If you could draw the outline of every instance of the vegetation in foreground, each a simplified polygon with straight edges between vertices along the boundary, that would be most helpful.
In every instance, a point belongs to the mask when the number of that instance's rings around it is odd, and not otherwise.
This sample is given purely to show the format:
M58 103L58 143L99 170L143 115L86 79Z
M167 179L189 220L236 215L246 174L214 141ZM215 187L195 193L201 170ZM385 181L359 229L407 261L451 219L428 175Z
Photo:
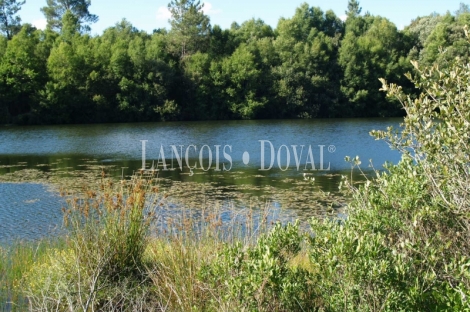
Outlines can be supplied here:
M225 218L215 210L199 212L199 218L189 212L176 220L158 212L164 199L150 180L138 178L114 186L104 180L100 190L88 190L83 197L72 200L65 214L65 222L71 231L64 244L33 255L31 250L1 258L0 270L4 288L23 293L31 310L93 310L243 311L470 311L470 209L469 197L470 163L469 142L470 115L469 104L470 64L456 58L445 70L437 66L421 68L414 62L417 73L415 77L408 76L422 92L418 98L413 99L403 93L400 87L383 82L383 90L400 101L407 113L400 132L392 130L372 133L379 139L384 139L404 154L399 165L388 165L387 170L357 189L350 188L354 195L347 212L347 220L312 218L308 230L297 223L284 225L268 223L262 211L256 217L248 210L246 217L232 216ZM353 167L360 164L359 158L351 160ZM13 272L9 268L19 268L20 262L27 265Z

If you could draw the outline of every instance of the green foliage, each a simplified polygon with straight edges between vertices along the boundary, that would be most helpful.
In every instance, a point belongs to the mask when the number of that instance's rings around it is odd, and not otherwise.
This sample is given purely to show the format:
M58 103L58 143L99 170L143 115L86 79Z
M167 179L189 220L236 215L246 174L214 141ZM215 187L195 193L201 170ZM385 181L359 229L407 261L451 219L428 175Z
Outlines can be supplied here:
M223 119L221 118L214 118L214 115L219 115L217 108L221 109L215 97L213 84L210 78L211 59L210 54L198 52L187 57L184 64L184 74L188 79L187 83L192 92L190 91L188 101L193 105L187 105L184 109L186 115L194 117L188 119L204 119L205 117L211 119Z
M403 79L398 73L404 73L409 67L401 52L405 47L401 46L402 36L397 30L395 25L383 18L370 16L347 19L346 26L346 32L339 51L339 64L345 72L341 82L341 90L348 102L344 110L351 116L366 116L370 117L379 115L388 116L394 116L401 115L400 108L396 101L387 101L384 95L374 91L381 86L377 81L381 76L400 83Z
M257 113L262 110L268 99L257 96L257 81L260 77L261 71L256 68L255 57L249 50L247 46L241 45L229 58L223 59L221 66L221 73L225 78L226 83L224 87L224 95L230 111L238 118L249 119L256 117Z
M13 0L0 0L0 31L5 34L8 40L11 40L14 35L20 31L21 27L21 18L18 16L16 16L17 12L21 9L21 7L25 2L25 0L21 1Z
M425 204L429 199L425 192L426 187L418 173L410 177L409 171L412 166L410 161L404 160L400 165L388 167L389 172L368 183L355 194L352 202L349 206L347 221L311 220L311 227L315 234L310 243L311 249L310 257L316 273L315 282L320 286L321 299L327 310L340 311L364 311L377 310L379 306L388 311L405 310L428 310L435 304L429 301L430 293L423 291L435 281L433 274L415 273L426 265L429 249L422 255L423 249L433 238L416 237L418 229L413 226L413 222L403 222L419 215L416 210L426 211ZM414 238L411 242L408 234ZM395 194L400 194L399 199Z
M254 41L264 38L273 38L274 34L273 29L263 21L260 19L254 19L254 18L241 24L240 26L236 24L231 26L230 32L233 36L233 40L237 46L244 43L247 44Z
M0 59L2 58L6 50L8 41L6 37L2 36L0 36Z
M103 36L92 38L86 35L81 35L78 31L76 20L73 15L67 13L64 18L64 25L60 36L54 44L47 63L49 76L49 80L42 93L41 115L53 117L53 122L70 122L139 121L171 120L179 116L179 105L172 98L171 93L175 73L168 63L170 59L166 52L166 40L160 33L150 36L137 30L125 20L113 27L106 30Z
M47 25L49 29L56 30L60 30L63 25L63 18L65 14L69 11L77 20L80 24L82 30L88 31L89 27L86 23L94 23L98 21L98 17L95 15L90 13L88 9L91 4L91 0L47 0L47 6L41 8L41 10L45 16L47 20Z
M46 260L51 249L58 248L64 244L57 240L53 241L43 240L38 242L15 242L10 245L2 245L0 248L0 310L5 311L23 311L28 309L28 300L23 290L30 286L25 281L30 270L37 264Z
M210 39L209 52L212 58L215 59L227 56L233 53L236 47L236 43L234 41L233 37L233 33L229 30L222 30L219 25L214 25L211 30Z
M91 37L85 33L89 24L98 19L88 11L90 0L48 0L47 6L42 9L48 20L49 27L44 31L35 31L29 24L22 27L35 36L22 47L17 47L18 42L24 40L25 33L0 38L0 97L1 123L90 123L101 122L275 118L308 118L402 116L404 112L397 101L379 92L380 84L377 79L381 77L403 86L408 93L416 93L415 87L404 78L404 73L412 69L408 60L419 60L424 64L430 65L436 62L443 68L447 67L457 55L464 60L469 60L469 44L465 39L465 25L470 24L470 14L463 5L455 15L432 15L416 19L402 32L386 19L368 14L362 16L358 1L348 1L348 19L344 23L331 10L325 12L306 3L301 4L291 18L281 18L276 28L272 28L260 19L252 19L223 30L218 25L212 28L200 2L191 0L172 1L169 5L172 16L170 30L158 29L151 35L138 30L125 20L105 30L103 34ZM13 17L20 3L13 0L5 0L1 3L11 5ZM22 37L8 49L7 42L16 37ZM19 51L27 49L27 56L19 57Z
M439 24L438 23L427 39L424 45L420 60L423 64L431 65L437 63L444 67L448 66L449 64L455 57L459 56L463 58L466 63L470 60L470 56L469 52L470 44L466 39L466 31L465 27L470 21L470 13L466 13L458 16L458 18L448 15L444 16ZM441 53L440 49L445 49L447 53Z
M0 93L2 97L3 110L7 112L7 121L15 121L15 119L29 113L36 104L38 99L38 93L44 83L46 72L45 64L38 49L40 45L40 33L26 23L21 30L8 44L0 65Z
M42 108L51 115L55 114L55 120L61 123L77 122L81 119L91 119L89 116L94 112L91 106L90 96L86 90L87 86L86 82L88 73L92 62L90 50L90 38L87 36L80 36L78 32L78 20L68 11L64 16L63 23L62 34L56 42L51 50L47 63L47 67L49 79L42 93Z
M289 263L300 251L303 238L299 231L298 223L284 226L278 223L274 227L269 234L260 237L255 245L251 247L245 247L240 243L228 246L220 253L219 257L205 273L209 275L211 279L217 283L226 284L227 292L224 299L236 302L240 309L252 311L296 311L309 310L313 308L313 286L308 281L308 272L300 268L292 268Z
M468 106L468 101L469 92L467 86L470 81L470 65L458 58L445 69L441 69L436 65L423 69L419 67L417 62L413 63L417 72L415 77L408 75L415 85L423 91L419 98L414 100L402 92L400 87L393 84L389 85L383 80L383 88L388 95L399 99L407 113L401 134L395 134L391 128L388 132L374 132L377 137L384 138L394 147L404 152L409 153L422 168L429 183L430 191L434 198L441 200L446 212L453 216L455 225L468 234L470 228L467 220L469 203L467 186L461 181L466 181L469 177L468 165L469 161L469 144L468 140L470 113Z
M460 8L453 16L449 12L445 15L434 14L427 16L418 18L405 28L404 32L411 37L414 45L409 54L412 59L429 66L437 62L442 67L447 67L453 60L457 56L463 57L467 62L469 58L468 50L469 46L465 33L465 25L468 25L470 21L470 14L466 9L466 5L462 4ZM445 49L446 53L440 51Z
M355 17L359 15L361 13L362 9L362 8L357 0L349 0L347 9L348 10L344 12L349 16L347 17Z
M207 48L210 31L210 25L209 18L202 11L204 4L200 4L200 1L188 0L173 0L168 4L168 8L172 16L170 23L172 27L169 33L171 45L170 46L172 53L183 59L186 55L190 55L198 51L203 51Z
M307 118L313 118L319 115L323 117L332 117L335 103L339 102L339 68L337 62L339 39L343 31L342 22L331 12L325 13L318 8L310 8L306 3L296 10L295 16L291 19L281 19L277 29L278 35L274 43L275 49L279 54L280 64L273 69L276 84L275 89L280 102L280 115L286 118L300 117Z
M441 69L436 65L422 69L415 62L416 77L407 75L422 93L418 98L406 94L395 84L388 85L383 79L383 90L400 102L407 113L399 133L392 129L371 132L376 138L384 139L394 148L402 152L402 161L397 165L387 165L386 171L357 189L353 189L353 200L348 206L348 220L312 220L311 224L314 235L310 240L310 256L316 284L322 297L318 299L325 310L338 311L404 310L423 311L470 311L470 261L468 197L468 136L470 121L467 84L469 79L470 67L460 59L456 59L445 69ZM361 162L356 158L350 161L354 167Z
M411 52L418 55L423 48L429 36L440 22L444 17L440 15L434 14L432 15L423 17L419 17L412 21L410 25L406 27L404 31L409 34L413 38L414 42L414 46ZM416 57L414 55L414 60Z

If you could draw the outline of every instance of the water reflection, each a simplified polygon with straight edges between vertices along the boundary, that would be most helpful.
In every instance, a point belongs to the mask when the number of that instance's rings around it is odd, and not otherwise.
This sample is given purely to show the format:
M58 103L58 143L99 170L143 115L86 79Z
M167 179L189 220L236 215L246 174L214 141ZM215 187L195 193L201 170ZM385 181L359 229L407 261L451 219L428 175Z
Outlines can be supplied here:
M397 126L401 119L346 119L330 120L288 120L186 122L130 124L112 124L23 127L5 127L0 130L0 173L12 172L22 167L33 168L41 167L43 170L68 168L77 169L88 160L92 159L104 164L110 163L120 167L128 167L130 171L140 168L142 155L142 140L148 141L146 155L148 161L158 161L161 145L169 153L171 145L187 147L194 144L199 150L205 145L209 146L215 155L215 146L230 145L234 170L245 170L252 171L260 168L261 158L260 140L268 140L274 146L276 157L280 147L285 144L291 151L291 168L295 166L292 145L296 145L299 150L301 145L305 146L302 163L305 164L308 147L312 147L317 169L319 160L319 144L324 146L324 165L331 163L332 173L348 170L349 166L344 160L345 155L354 156L359 155L365 164L370 158L379 169L385 161L397 162L400 154L390 150L386 143L374 140L368 133L373 129L384 129L389 125ZM299 173L292 169L282 173L274 170L269 176L294 176ZM244 151L250 154L250 163L246 166L242 161ZM198 160L199 155L192 152L189 156L191 163ZM265 163L269 165L270 150L266 150ZM281 150L283 167L286 162L285 150ZM179 178L175 173L165 173L173 178ZM207 152L202 155L206 162L208 157ZM334 153L329 150L329 146L334 146ZM276 160L274 168L279 167ZM182 180L184 175L178 175Z
M195 122L81 125L30 127L5 127L0 129L0 181L33 181L60 184L59 179L68 179L76 184L90 184L99 177L102 168L111 176L117 178L131 175L142 166L142 140L147 140L146 163L147 168L158 162L161 146L171 156L171 145L196 146L199 151L206 144L215 158L216 146L221 146L221 160L223 146L231 145L231 171L215 171L214 167L206 172L200 169L193 170L193 176L187 168L158 172L158 177L162 179L174 203L180 207L195 207L201 203L207 203L208 196L227 204L251 202L254 197L260 206L270 201L273 206L289 211L289 215L306 216L314 214L332 202L318 197L318 191L336 193L342 175L350 175L350 165L344 161L344 156L360 156L367 171L368 160L372 159L377 169L386 161L398 162L399 154L393 151L383 142L374 140L368 133L373 129L384 129L391 125L396 127L401 119L342 119L338 120L302 120ZM48 233L60 220L61 199L41 185L0 183L0 240L15 236L28 237ZM290 168L284 171L280 169L276 158L271 170L259 171L262 160L270 166L270 149L265 150L265 158L261 157L260 139L269 141L275 150L275 158L281 146L286 145L279 154L283 157L280 162L283 168L286 163L286 149L290 150ZM304 182L303 175L309 147L311 145L316 168L319 169L320 153L320 144L323 148L324 167L331 167L331 171L314 171L315 184ZM201 162L206 168L208 163L207 149L200 161L198 153L189 153L189 163ZM302 155L297 155L301 160L300 171L296 169L292 145L305 147ZM242 157L246 151L249 155L249 163L245 164ZM73 187L74 183L64 182L68 186ZM353 179L361 180L356 173Z

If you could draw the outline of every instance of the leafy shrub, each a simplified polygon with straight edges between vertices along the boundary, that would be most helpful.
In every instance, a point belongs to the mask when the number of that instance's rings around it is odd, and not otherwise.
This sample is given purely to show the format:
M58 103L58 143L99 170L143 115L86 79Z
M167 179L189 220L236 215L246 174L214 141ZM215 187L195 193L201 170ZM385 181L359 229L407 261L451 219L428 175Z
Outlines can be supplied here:
M328 311L375 311L379 310L454 311L470 311L470 226L469 178L470 170L469 136L470 130L470 64L464 64L458 59L445 70L441 70L438 66L422 69L415 63L416 77L408 76L423 93L417 99L404 95L400 87L383 83L383 90L400 101L407 114L399 132L392 129L371 132L377 138L386 140L390 145L403 153L402 161L397 165L387 165L387 171L357 189L353 189L353 199L348 208L348 219L344 222L325 220L311 220L311 227L315 234L310 240L310 258L315 271L314 282L318 287L322 308Z
M314 300L312 284L308 283L309 272L301 268L291 266L290 261L299 253L304 236L299 232L299 223L283 226L278 222L269 234L260 236L255 246L246 246L239 242L232 245L227 245L208 270L210 276L221 285L226 287L226 292L225 300L232 301L240 309L254 311L293 311L312 308Z

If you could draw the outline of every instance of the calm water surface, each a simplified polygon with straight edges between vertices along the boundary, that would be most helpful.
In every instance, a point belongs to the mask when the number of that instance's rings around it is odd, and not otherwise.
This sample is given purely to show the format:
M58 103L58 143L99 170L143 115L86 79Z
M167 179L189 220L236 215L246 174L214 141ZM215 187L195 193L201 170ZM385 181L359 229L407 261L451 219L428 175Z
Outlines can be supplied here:
M337 189L341 174L350 174L350 165L344 161L345 155L361 157L363 169L367 169L368 160L372 159L375 167L379 170L386 161L397 162L400 154L390 150L386 143L374 140L368 133L372 130L384 129L390 126L398 127L400 119L332 119L326 120L293 120L194 122L82 125L22 127L0 127L0 175L26 169L37 169L45 171L58 171L63 173L84 168L85 164L92 162L98 165L116 165L111 174L115 176L128 175L142 167L142 140L146 141L146 168L152 167L162 169L161 156L166 157L168 171L160 171L159 175L176 181L197 182L212 182L227 186L238 185L273 186L289 189L289 183L285 183L286 179L302 180L305 167L316 178L315 183L327 191L333 191ZM0 187L0 240L16 237L23 238L37 237L45 233L61 222L60 210L63 204L56 194L37 184L18 184L2 183ZM172 155L172 145L182 152L183 167L181 171L178 163ZM191 171L184 162L188 150L188 163L192 166L197 163L197 168ZM271 170L261 171L263 161L265 168L270 168L272 156L274 161ZM329 171L320 171L323 156L323 169L330 167ZM229 171L223 171L224 164ZM264 150L260 141L264 141ZM299 170L295 166L298 160Z

